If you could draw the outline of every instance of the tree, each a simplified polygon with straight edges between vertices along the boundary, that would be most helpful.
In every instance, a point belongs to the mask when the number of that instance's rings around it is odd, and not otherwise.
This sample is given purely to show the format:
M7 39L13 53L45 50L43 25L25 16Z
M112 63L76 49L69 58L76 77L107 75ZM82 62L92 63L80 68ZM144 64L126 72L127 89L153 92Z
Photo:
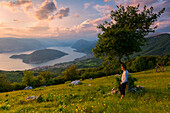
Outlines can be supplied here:
M48 81L54 76L50 73L50 71L40 72L40 74L38 75L39 79L42 79L43 82L43 78L45 79L45 83L48 83ZM42 77L43 77L43 78Z
M137 52L141 51L141 46L145 45L146 40L145 36L149 34L147 33L154 32L157 27L157 26L151 27L153 26L155 21L157 21L157 18L164 12L165 8L164 8L160 11L158 13L154 13L154 8L152 7L151 6L148 10L145 5L143 11L139 11L139 5L137 6L127 6L125 10L125 7L120 5L121 6L117 6L118 9L114 11L111 11L111 21L109 22L105 21L104 23L99 25L98 27L103 32L98 34L98 41L94 49L93 48L93 53L95 57L102 57L100 58L107 57L111 57L116 56L117 59L118 57L119 62L122 63L122 57L126 56L127 57L135 52Z
M34 86L34 83L35 77L33 73L34 72L28 71L24 71L24 77L22 79L23 82L29 86Z
M66 71L62 71L64 72L62 73L65 80L75 80L77 77L78 76L77 67L76 65L73 65L68 68L64 70Z
M0 78L0 92L3 92L12 90L11 87L11 83L6 79L6 75L1 75Z

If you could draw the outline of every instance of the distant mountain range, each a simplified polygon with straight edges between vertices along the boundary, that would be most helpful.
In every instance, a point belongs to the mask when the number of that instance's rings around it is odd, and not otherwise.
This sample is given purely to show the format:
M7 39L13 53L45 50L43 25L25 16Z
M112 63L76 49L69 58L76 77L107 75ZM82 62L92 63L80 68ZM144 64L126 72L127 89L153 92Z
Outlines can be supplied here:
M143 56L144 55L166 55L166 54L170 55L170 34L162 33L164 34L161 34L155 35L151 37L147 37L147 41L145 46L141 47L142 48L142 52L139 52L132 55L132 57L138 56L139 55ZM80 40L79 40L71 47L76 49L76 51L85 53L89 53L92 54L92 49L96 47L95 46L97 42L98 41L87 41L82 39Z
M63 42L64 41L60 41L55 39L34 39L18 38L0 38L0 53L4 53L17 52L21 52L25 51L34 50L45 49L47 47L56 46L60 46L64 47L67 46L71 46L71 44Z
M82 39L80 41L79 39L76 43L75 41L75 44L72 45L72 48L76 49L77 52L82 52L88 54L92 54L92 49L96 47L95 46L97 42L98 41L89 41Z
M147 41L145 46L141 47L142 49L142 51L134 54L134 55L131 56L134 57L139 55L141 56L148 55L170 55L170 34L163 33L165 34L161 34L150 37L147 38L148 41Z
M30 50L43 49L45 48L40 42L34 39L27 39L11 38L0 38L0 53L16 52L28 51Z
M32 52L34 53L29 54L13 55L9 58L18 59L22 59L24 63L31 64L38 64L46 62L52 60L59 58L68 54L57 50L49 49L42 49L44 50L39 50Z

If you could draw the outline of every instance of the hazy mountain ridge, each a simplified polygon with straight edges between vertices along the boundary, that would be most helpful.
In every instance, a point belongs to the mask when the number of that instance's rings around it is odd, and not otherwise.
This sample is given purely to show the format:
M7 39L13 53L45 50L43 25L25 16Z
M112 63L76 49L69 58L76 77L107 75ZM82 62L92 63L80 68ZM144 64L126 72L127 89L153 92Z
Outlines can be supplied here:
M45 49L47 47L55 47L53 46L62 47L70 46L72 45L67 42L62 41L62 40L60 41L56 39L35 39L29 38L31 39L21 38L0 38L0 53L5 53L16 52L20 52L32 50L36 50Z
M142 49L142 51L134 54L133 57L140 55L142 56L145 55L170 55L170 34L163 33L165 34L160 34L155 36L149 37L146 39L149 41L147 41L145 46L141 47Z
M92 54L92 50L95 46L97 42L95 41L89 41L81 39L82 40L79 40L73 44L72 48L75 48L77 50L75 51L82 52L88 54Z
M21 52L26 51L39 49L43 49L45 48L40 42L35 39L25 39L9 38L0 38L0 53L16 52Z
M170 55L170 34L164 33L156 35L155 35L151 37L147 37L147 41L145 46L141 47L142 48L142 52L134 53L135 54L131 56L134 57L139 55L143 56L144 55L166 55L166 54ZM79 40L71 47L74 48L79 52L88 53L92 54L92 49L96 47L95 46L97 42L95 41L87 41L82 39L80 40Z
M22 59L24 63L31 64L38 64L46 62L52 60L59 58L63 56L68 55L68 54L57 50L49 49L45 49L43 50L39 50L32 52L34 53L29 54L13 55L9 58L20 59Z

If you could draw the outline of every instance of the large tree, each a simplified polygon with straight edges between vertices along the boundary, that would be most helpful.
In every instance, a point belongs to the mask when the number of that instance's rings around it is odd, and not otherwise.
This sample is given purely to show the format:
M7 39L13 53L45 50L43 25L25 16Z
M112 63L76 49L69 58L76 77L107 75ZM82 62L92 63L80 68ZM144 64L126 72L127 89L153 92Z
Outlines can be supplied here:
M117 10L113 11L111 11L111 21L109 22L105 21L104 23L99 25L98 27L102 32L98 34L98 41L94 49L93 48L93 53L95 57L103 57L101 58L110 57L114 57L118 58L120 63L122 63L122 57L126 56L127 57L135 52L137 52L141 51L141 46L145 45L146 40L145 36L149 34L150 32L154 32L157 27L158 26L154 26L155 21L157 21L157 18L164 12L165 8L164 8L157 13L154 12L154 8L152 7L151 6L148 10L145 5L143 11L139 10L139 5L137 6L129 6L125 7L120 5L121 6L117 6Z

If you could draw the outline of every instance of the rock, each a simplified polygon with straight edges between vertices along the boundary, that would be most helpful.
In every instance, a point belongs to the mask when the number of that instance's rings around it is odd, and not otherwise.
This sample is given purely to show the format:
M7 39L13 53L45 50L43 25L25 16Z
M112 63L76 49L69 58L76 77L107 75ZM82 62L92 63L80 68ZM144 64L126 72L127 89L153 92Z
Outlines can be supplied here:
M37 99L37 96L31 96L29 97L28 95L27 100L31 100L30 99L32 100Z
M74 80L76 81L72 81L71 84L76 85L81 84L80 80Z
M33 89L32 86L28 86L24 88L24 90L28 90Z
M88 84L88 86L91 86L91 84Z
M117 76L121 76L118 74L114 75Z
M93 78L90 78L90 80L93 80Z

